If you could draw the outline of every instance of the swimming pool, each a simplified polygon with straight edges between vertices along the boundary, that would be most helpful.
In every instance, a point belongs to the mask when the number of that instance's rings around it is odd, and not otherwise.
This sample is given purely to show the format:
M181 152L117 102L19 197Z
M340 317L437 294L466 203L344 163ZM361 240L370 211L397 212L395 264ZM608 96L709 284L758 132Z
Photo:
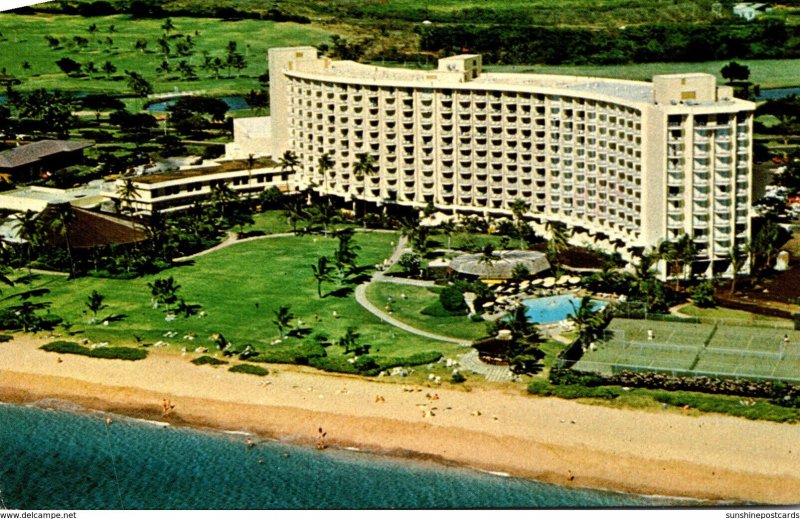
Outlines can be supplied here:
M522 302L526 308L525 313L529 322L544 323L549 323L559 321L566 319L569 314L573 313L573 303L577 309L580 304L581 299L571 294L541 298L527 299ZM599 300L593 299L595 312L609 304Z

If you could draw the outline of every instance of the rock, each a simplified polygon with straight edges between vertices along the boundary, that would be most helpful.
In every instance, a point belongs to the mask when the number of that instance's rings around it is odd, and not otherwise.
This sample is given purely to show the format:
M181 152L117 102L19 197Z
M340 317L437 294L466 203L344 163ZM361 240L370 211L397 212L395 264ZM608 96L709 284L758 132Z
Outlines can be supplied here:
M208 348L204 347L198 347L193 351L196 353L206 353L208 352Z

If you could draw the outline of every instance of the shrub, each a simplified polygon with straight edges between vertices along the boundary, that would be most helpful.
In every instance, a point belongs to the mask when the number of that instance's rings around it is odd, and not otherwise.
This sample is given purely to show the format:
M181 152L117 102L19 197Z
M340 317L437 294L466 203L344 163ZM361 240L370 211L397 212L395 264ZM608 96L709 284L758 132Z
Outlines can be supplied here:
M717 303L715 297L715 289L713 283L710 281L705 281L698 284L691 292L692 300L694 301L695 305L701 308L711 308L715 307Z
M453 285L444 288L440 294L440 303L443 308L451 312L463 311L466 307L466 305L463 294L459 288Z
M77 343L68 341L55 341L39 347L44 351L65 354L71 354L82 355L95 358L130 360L140 360L147 357L147 350L124 347L110 347L90 349L83 346Z
M456 384L465 382L467 380L465 376L460 372L457 372L452 375L451 380L452 383Z
M546 380L538 378L530 381L527 388L528 393L543 396L554 396L566 399L589 398L598 398L610 400L618 397L621 393L622 389L618 387L602 386L587 386L578 384L558 385L549 384Z
M13 339L13 336L11 335L0 334L0 343L7 342L8 342Z
M262 362L292 364L309 364L310 359L324 357L328 354L322 345L312 340L306 340L301 343L284 346L272 347L268 350L248 360L255 362Z
M192 360L191 362L196 365L214 365L212 366L228 364L228 361L223 360L219 359L206 355L205 355Z
M242 373L254 375L259 376L265 376L269 374L268 370L262 367L249 364L236 364L238 365L231 366L228 371L236 373Z

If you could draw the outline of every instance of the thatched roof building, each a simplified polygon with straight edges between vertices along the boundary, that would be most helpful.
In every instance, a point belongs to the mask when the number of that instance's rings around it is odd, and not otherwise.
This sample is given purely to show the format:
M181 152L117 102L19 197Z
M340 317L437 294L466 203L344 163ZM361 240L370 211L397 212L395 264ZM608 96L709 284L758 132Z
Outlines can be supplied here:
M550 269L550 264L543 253L534 251L509 250L507 251L498 251L494 253L497 259L490 263L484 262L482 253L461 255L453 259L450 264L450 268L461 274L491 279L510 279L514 268L518 265L524 266L531 276Z

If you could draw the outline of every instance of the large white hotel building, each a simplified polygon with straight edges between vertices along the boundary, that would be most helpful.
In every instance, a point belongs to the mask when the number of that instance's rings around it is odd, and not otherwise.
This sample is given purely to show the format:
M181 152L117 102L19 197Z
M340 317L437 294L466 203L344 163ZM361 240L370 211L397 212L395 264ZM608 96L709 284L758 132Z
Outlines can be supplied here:
M483 72L480 55L461 55L439 60L438 70L414 70L379 67L319 57L314 47L270 49L272 155L277 158L289 149L299 157L298 182L324 193L381 203L387 201L421 207L430 204L448 212L511 215L510 204L520 198L531 205L527 217L535 226L558 220L574 231L573 240L594 243L604 248L616 247L625 257L688 233L698 246L698 274L725 273L729 251L750 237L752 126L753 103L733 98L732 88L717 85L714 77L707 74L656 75L651 83L585 77ZM362 152L374 156L377 174L356 179L353 166ZM323 178L317 162L326 153L335 165Z

